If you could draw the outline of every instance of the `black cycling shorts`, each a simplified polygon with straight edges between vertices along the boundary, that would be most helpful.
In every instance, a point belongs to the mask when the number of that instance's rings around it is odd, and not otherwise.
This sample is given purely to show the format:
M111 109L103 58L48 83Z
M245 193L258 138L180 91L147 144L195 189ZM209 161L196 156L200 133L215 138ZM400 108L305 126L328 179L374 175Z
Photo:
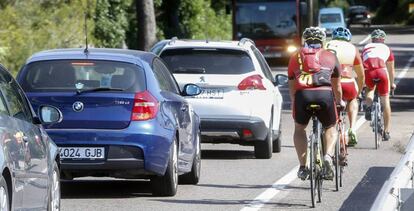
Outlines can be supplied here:
M295 94L294 108L293 115L296 123L303 125L308 125L309 121L312 116L312 112L306 108L311 104L316 104L321 106L320 110L319 110L314 114L322 124L323 128L328 128L336 124L337 118L337 112L333 94L332 90L298 90Z

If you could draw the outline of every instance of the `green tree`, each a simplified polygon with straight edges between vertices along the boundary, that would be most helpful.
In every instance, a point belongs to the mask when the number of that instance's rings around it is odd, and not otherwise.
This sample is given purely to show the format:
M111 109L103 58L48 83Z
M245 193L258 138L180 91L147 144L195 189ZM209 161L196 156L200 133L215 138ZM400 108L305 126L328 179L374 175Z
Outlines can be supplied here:
M97 0L94 20L95 24L94 36L96 39L94 44L98 47L119 48L123 46L124 41L126 37L126 30L128 26L127 14L126 11L131 3L130 0Z
M26 60L34 53L42 50L56 48L79 47L84 45L84 17L78 13L83 14L87 0L71 1L59 0L55 1L49 0L18 1L9 0L1 3L0 11L2 15L2 21L0 21L0 63L4 64L7 68L15 74L22 66ZM90 0L90 4L95 6L95 1ZM93 22L89 22L90 28L93 29Z

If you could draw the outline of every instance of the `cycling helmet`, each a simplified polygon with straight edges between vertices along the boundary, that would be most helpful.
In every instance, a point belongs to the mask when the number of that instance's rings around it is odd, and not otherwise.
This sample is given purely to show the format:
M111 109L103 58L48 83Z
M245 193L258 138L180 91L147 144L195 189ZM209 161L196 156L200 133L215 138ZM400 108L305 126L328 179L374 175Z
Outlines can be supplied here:
M324 29L317 27L310 27L305 29L302 36L305 42L310 41L310 40L324 42L326 38L326 35Z
M386 36L386 34L383 30L379 29L375 29L371 34L371 39L374 40L374 39L379 40L385 40Z
M334 29L332 33L332 39L337 40L351 41L352 35L349 29L348 29L344 27L339 27L335 29Z

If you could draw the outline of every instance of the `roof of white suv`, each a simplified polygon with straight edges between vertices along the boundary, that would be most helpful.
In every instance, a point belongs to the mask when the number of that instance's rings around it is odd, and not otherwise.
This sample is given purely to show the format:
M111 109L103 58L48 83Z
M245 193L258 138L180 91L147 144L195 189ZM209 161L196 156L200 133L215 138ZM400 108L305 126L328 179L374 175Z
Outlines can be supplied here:
M252 45L254 45L254 42L250 40L245 38L239 41L220 41L198 40L182 40L176 39L172 38L174 39L169 40L167 44L163 47L163 50L167 49L182 48L216 48L225 49L244 50L249 50Z

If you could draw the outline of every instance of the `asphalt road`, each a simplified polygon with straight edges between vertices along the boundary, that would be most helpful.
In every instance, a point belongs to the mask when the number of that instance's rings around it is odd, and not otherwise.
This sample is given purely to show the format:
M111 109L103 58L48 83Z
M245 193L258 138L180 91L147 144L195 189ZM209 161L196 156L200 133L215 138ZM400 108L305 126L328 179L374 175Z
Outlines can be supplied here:
M275 154L271 160L258 160L254 159L253 147L244 147L236 145L222 144L215 145L207 144L202 144L202 175L199 185L180 185L176 197L151 197L150 183L144 180L133 181L93 178L84 178L62 183L62 210L198 210L240 210L244 208L255 208L251 210L293 210L368 210L375 199L376 195L400 158L405 147L413 131L414 125L413 111L414 107L414 44L410 44L414 33L410 34L405 31L403 35L396 32L388 36L388 42L395 52L396 60L397 75L405 69L409 71L400 80L392 102L393 113L391 135L393 139L389 142L383 142L379 150L374 149L373 133L367 122L363 122L358 131L359 139L359 144L354 148L349 149L349 165L346 169L344 183L344 187L338 192L334 192L334 182L325 181L322 203L318 203L315 209L311 209L309 182L304 182L296 178L296 168L298 164L292 140L293 128L293 122L289 108L289 101L286 88L281 88L285 100L282 120L283 140L281 153ZM353 38L353 43L359 43L368 35L361 32ZM277 67L274 74L285 72L287 67Z

